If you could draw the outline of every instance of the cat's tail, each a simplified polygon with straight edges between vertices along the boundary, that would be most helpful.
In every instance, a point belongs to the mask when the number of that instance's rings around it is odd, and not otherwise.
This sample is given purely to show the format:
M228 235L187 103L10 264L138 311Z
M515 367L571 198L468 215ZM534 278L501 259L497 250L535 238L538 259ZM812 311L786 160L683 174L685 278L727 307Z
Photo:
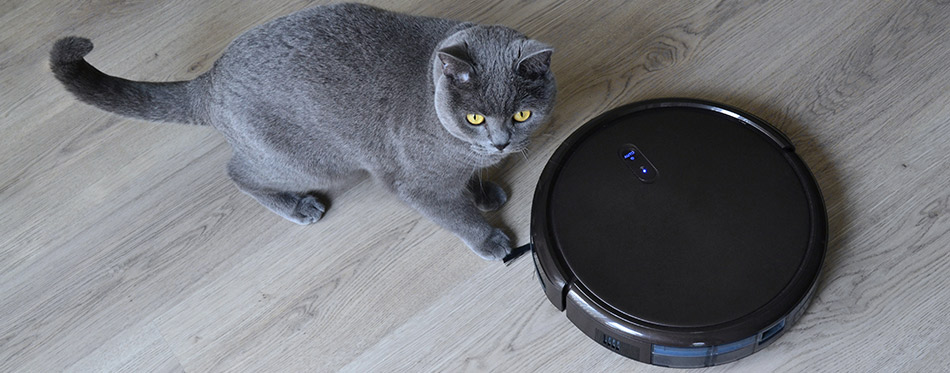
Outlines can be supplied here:
M204 90L204 79L185 81L157 83L132 81L108 75L98 70L82 58L93 50L93 44L89 39L78 37L68 37L57 40L50 53L50 66L55 77L72 93L81 101L111 112L130 117L148 120L196 124L204 124L200 102L200 97Z

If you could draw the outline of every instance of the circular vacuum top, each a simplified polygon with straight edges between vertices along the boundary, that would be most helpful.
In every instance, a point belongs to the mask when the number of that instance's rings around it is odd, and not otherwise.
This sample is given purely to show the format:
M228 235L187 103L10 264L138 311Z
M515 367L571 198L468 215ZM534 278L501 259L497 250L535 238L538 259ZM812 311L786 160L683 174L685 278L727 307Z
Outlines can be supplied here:
M679 328L702 328L729 323L758 311L784 293L791 293L790 306L801 299L814 281L823 255L807 255L823 238L823 205L812 178L785 137L758 119L714 104L691 100L660 100L622 107L594 119L569 138L553 156L540 180L532 226L537 225L538 249L548 251L568 279L611 313L643 324Z

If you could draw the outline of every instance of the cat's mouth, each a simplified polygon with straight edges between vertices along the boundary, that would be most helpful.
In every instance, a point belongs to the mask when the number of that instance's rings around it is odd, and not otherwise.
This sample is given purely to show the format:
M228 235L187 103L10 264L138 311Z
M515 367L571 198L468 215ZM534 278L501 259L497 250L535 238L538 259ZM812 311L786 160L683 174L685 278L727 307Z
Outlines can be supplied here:
M472 143L471 148L475 153L486 156L502 156L522 152L526 147L527 143L511 143L513 144L508 144L502 147L494 146L495 145L487 146Z

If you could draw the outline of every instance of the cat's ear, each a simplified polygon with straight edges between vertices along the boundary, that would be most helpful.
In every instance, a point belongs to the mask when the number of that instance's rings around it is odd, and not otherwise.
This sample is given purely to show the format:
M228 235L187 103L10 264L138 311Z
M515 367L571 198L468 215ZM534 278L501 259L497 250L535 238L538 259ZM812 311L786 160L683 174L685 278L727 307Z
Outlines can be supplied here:
M518 61L517 68L518 73L530 79L537 79L545 75L550 69L551 56L553 53L553 47L535 40L529 39L524 42L521 49L521 59Z
M472 65L471 60L465 48L461 46L451 46L438 51L437 55L442 64L442 71L444 75L450 78L455 82L460 83L468 83L474 73L474 69Z

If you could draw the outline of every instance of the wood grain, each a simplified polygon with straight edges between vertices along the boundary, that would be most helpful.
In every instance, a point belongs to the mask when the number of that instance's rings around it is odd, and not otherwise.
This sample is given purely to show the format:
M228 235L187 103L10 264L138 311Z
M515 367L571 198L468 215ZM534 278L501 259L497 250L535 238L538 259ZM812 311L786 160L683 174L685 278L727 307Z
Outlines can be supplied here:
M665 371L620 357L590 341L544 299L528 259L507 267L478 260L462 243L368 181L332 195L334 205L321 223L303 228L281 220L238 191L223 173L230 151L220 136L207 128L155 124L119 118L78 103L53 80L47 65L48 49L57 37L87 35L97 44L89 60L104 71L132 79L155 80L191 79L209 67L233 37L256 25L321 1L218 2L13 1L0 3L0 337L0 371L190 371ZM489 173L512 193L509 204L490 219L510 229L520 244L527 241L531 197L542 168L559 143L585 121L613 107L641 99L680 95L737 105L769 121L787 133L821 185L831 221L830 246L818 292L803 318L770 347L745 359L707 371L945 371L950 364L945 348L950 339L950 93L950 2L933 0L819 2L799 1L477 1L458 3L401 0L373 3L397 11L512 26L555 46L554 67L560 91L554 122L539 133L527 158L513 158Z

